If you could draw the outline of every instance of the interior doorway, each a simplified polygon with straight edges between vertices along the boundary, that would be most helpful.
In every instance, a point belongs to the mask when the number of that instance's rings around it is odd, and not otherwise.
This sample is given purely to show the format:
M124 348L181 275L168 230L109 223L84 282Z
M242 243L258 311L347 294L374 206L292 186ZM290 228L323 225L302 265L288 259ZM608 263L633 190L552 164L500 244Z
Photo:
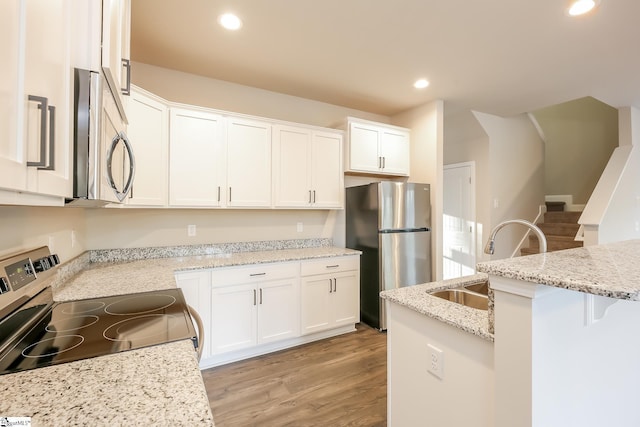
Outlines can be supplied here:
M475 273L476 258L475 231L476 226L475 217L475 162L465 162L444 166L443 217L443 279L447 279L465 276Z

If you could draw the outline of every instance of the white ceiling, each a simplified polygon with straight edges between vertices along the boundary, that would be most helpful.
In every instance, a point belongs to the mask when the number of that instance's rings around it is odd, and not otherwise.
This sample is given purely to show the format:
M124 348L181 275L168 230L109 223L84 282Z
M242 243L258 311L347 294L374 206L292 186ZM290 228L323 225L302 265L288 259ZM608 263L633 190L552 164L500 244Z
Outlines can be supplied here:
M566 0L280 0L132 0L132 23L131 58L136 61L389 116L436 99L443 99L448 110L470 109L505 116L533 110L584 96L592 96L615 107L634 105L640 108L640 0L603 0L595 12L580 18L569 18L564 12ZM217 15L232 10L242 18L245 26L238 32L229 32L216 25ZM432 84L425 90L413 89L412 82L419 77L426 77Z

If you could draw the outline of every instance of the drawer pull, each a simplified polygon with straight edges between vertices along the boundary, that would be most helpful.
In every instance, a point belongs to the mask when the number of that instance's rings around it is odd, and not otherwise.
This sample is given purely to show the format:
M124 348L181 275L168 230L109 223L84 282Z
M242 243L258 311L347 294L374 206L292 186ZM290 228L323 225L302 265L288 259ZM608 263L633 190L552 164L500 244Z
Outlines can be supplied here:
M337 264L335 265L327 265L326 268L337 268L341 265Z
M266 272L261 272L263 273L254 273L250 274L250 277L261 276L267 275L266 274Z

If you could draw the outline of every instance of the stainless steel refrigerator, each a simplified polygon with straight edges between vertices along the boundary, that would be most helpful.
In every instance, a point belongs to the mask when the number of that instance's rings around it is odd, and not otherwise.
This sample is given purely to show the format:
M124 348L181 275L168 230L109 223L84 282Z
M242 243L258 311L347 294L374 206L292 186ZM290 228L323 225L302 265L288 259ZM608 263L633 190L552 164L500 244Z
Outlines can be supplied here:
M360 278L360 300L361 320L368 324L381 330L386 330L386 318L383 300L379 296L380 291L423 283L431 282L431 225L430 184L384 181L346 189L346 247L362 251Z

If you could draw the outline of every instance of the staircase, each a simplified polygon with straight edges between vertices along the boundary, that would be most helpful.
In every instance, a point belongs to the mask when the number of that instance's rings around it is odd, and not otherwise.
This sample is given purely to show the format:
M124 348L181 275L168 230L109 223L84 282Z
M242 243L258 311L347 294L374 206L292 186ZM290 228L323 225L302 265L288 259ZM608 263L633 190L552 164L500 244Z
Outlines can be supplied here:
M583 247L583 242L574 240L576 234L579 228L578 220L583 212L570 212L562 210L553 210L558 208L558 206L548 206L548 210L544 215L544 222L536 224L543 232L547 240L547 251L550 252L579 247ZM521 255L525 255L534 254L539 252L539 245L537 237L533 234L529 234L529 248L521 248ZM561 205L561 209L565 208Z

